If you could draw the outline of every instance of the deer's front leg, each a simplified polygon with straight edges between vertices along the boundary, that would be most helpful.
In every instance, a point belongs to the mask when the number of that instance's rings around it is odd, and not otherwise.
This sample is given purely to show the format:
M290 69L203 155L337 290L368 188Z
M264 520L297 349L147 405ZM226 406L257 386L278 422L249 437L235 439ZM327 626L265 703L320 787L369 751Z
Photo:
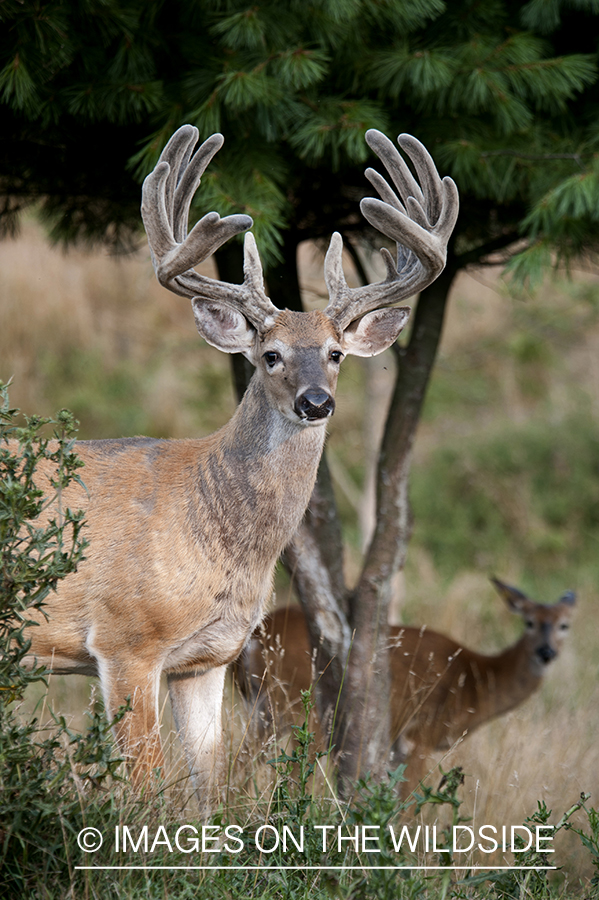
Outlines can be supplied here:
M168 686L174 720L192 776L201 806L207 809L222 783L223 767L221 709L226 666L221 666L199 674L195 671L167 674Z
M119 709L129 701L131 708L113 728L117 743L131 768L131 780L136 787L141 787L149 781L157 769L163 767L164 761L159 732L158 699L160 671L155 664L146 664L138 659L133 661L105 660L96 652L102 690L107 714L112 719Z

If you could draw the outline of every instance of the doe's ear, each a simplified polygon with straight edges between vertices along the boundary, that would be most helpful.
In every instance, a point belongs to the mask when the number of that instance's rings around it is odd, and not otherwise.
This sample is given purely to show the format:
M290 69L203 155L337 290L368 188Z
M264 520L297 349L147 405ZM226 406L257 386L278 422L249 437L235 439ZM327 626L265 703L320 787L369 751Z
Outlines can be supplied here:
M571 591L567 591L559 598L558 603L570 606L574 606L576 603L576 596L575 592Z
M358 356L367 357L378 355L393 344L407 322L411 311L410 307L400 307L373 311L352 322L345 330L343 334L343 344L345 353Z
M505 584L495 577L491 577L490 580L500 595L508 605L512 612L522 614L525 607L531 602L525 594L516 588Z
M194 298L192 302L194 316L197 328L200 334L209 344L226 353L242 353L254 364L255 341L256 331L241 313L220 303Z

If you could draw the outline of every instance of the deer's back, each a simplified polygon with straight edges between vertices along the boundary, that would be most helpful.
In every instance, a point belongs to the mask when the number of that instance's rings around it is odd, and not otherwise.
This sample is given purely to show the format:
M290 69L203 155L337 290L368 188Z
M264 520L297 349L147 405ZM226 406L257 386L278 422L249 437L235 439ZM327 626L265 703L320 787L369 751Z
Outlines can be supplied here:
M444 748L450 746L467 728L471 729L484 719L483 699L489 693L489 659L466 649L451 639L432 630L406 626L390 628L390 660L392 681L391 708L393 741L401 736L410 743L429 748ZM255 699L268 719L272 712L278 720L290 722L300 710L299 692L308 688L318 674L314 669L307 627L303 613L298 606L277 610L264 621L261 631L253 636L244 653L243 664L237 668L243 692Z
M491 716L488 708L495 691L495 659L471 651L446 636L429 629L393 627L391 631L392 711L394 739L400 734L420 747L443 749L450 747L463 733L465 729L471 730Z

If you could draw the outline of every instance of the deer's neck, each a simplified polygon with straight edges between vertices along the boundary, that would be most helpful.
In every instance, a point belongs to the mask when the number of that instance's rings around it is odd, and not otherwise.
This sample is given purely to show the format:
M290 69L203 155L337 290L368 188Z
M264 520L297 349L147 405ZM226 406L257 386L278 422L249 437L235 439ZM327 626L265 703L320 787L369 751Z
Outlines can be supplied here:
M317 454L319 459L323 449L326 426L313 427L291 420L270 403L262 381L258 377L254 376L232 418L222 430L222 445L229 453L253 462L273 454L280 450L285 451L291 442L302 448L305 454Z
M487 696L492 716L498 716L514 708L530 696L541 684L541 675L533 669L530 651L526 644L526 635L521 640L496 656L479 658L485 662L479 668L485 673L481 680L481 687Z
M278 557L296 530L305 512L314 486L325 439L325 426L311 427L292 422L270 405L260 379L253 378L242 401L231 420L216 435L201 478L206 481L204 495L214 506L214 515L224 528L231 529L244 552L262 555L270 559Z

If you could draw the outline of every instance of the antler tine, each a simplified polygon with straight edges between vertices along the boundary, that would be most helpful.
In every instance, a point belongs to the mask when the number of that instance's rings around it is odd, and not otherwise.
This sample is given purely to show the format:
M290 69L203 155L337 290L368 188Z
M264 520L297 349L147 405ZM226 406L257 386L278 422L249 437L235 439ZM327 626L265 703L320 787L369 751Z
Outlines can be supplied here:
M342 329L370 310L391 305L425 288L438 276L445 266L447 243L455 225L459 206L457 187L450 177L440 178L430 154L416 138L406 134L399 135L398 144L407 152L415 167L420 185L391 141L378 131L370 129L366 135L367 142L384 163L395 189L377 172L369 168L365 174L382 199L368 198L361 201L361 210L367 221L398 244L396 262L385 248L380 251L387 267L387 278L379 284L350 289L344 277L342 267L342 240L340 235L334 234L325 260L325 278L331 299L325 311Z
M204 141L192 157L193 149L198 139L198 130L190 125L184 125L176 131L164 149L157 165L144 181L141 210L156 275L162 285L179 295L216 301L242 312L256 328L263 329L271 324L278 311L264 293L261 265L253 236L246 235L243 285L235 285L211 279L196 272L193 267L206 259L230 238L249 229L254 224L250 216L239 214L222 218L215 212L208 213L187 233L189 209L195 192L207 167L224 142L223 135L215 134Z

